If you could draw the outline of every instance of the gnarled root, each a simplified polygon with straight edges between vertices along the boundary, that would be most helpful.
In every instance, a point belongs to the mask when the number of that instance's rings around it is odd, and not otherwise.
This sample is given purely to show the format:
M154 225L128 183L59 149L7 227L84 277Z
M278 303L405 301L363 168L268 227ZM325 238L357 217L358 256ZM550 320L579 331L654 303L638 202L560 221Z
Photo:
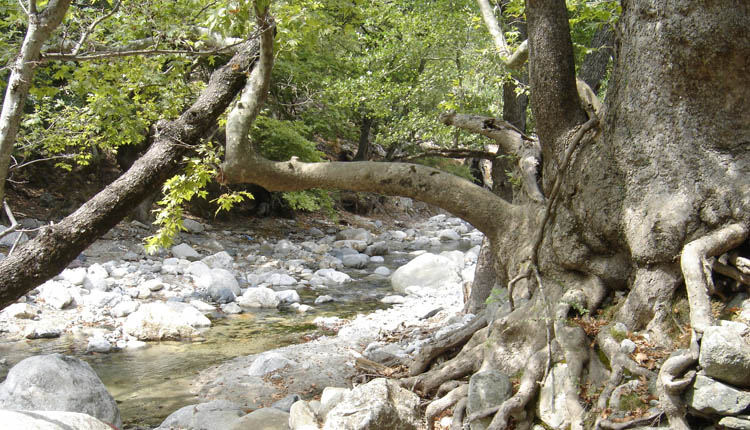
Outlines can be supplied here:
M466 409L468 401L468 398L465 397L460 400L459 401L454 408L452 421L451 425L450 430L463 430L463 420L465 416Z
M399 384L408 389L416 389L425 394L434 391L447 381L458 379L475 372L482 362L484 354L484 347L481 343L470 348L464 348L456 357L442 365L438 368L417 376L401 379Z
M445 396L430 403L426 410L425 414L427 423L427 430L433 430L435 418L441 413L455 404L462 399L466 398L468 394L468 384L462 384L462 385L452 390Z
M428 344L422 347L420 351L411 364L409 370L409 376L415 376L421 374L427 369L432 361L439 356L448 351L456 349L467 343L475 333L487 325L487 319L485 314L480 314L464 327L451 333L443 338L434 340Z
M598 399L597 406L598 410L603 410L607 408L607 404L610 397L615 388L619 385L623 376L624 370L628 370L633 375L645 377L649 380L653 380L657 375L645 368L641 367L620 350L620 345L610 333L609 326L602 328L597 337L597 343L601 349L610 360L611 370L610 377ZM595 425L595 429L603 428L604 421L600 416Z
M686 413L685 407L680 397L682 392L692 383L696 372L693 370L687 372L684 376L678 377L698 361L699 351L696 334L693 330L690 349L675 351L671 355L662 365L657 382L657 391L659 395L660 405L667 416L672 430L689 430L690 428L685 417Z
M482 410L470 415L467 419L469 422L495 414L495 415L487 430L506 430L512 415L520 413L533 398L536 394L546 369L548 360L549 349L545 346L533 354L526 368L520 383L518 391L510 398L502 403L502 405Z
M707 261L708 258L722 254L740 245L748 237L748 227L743 224L732 224L697 239L685 245L682 251L681 260L681 267L687 291L690 310L691 325L696 332L703 333L705 329L713 323L709 294L712 289L711 266Z

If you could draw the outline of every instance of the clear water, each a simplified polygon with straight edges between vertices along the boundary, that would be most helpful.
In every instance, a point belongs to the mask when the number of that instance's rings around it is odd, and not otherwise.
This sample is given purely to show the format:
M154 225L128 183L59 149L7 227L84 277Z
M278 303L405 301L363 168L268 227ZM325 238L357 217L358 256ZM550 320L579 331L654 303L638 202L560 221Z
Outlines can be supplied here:
M0 343L0 355L11 367L28 356L56 353L77 356L90 364L117 402L126 428L134 428L139 426L156 427L171 413L183 406L196 403L196 397L190 393L196 375L202 370L235 357L258 353L291 344L304 342L310 337L324 334L311 323L318 316L335 316L347 318L387 307L378 301L383 297L393 293L387 280L355 280L369 275L370 271L347 271L355 282L316 291L299 288L302 303L312 305L317 296L327 294L335 297L336 301L315 306L315 313L299 314L292 310L260 310L214 319L212 327L202 333L205 340L201 342L150 342L148 348L136 351L124 351L108 354L85 354L87 339L68 335L55 339ZM411 257L401 252L385 256L385 266L393 269L407 262ZM457 249L457 246L447 245L432 252ZM6 377L7 369L0 368L0 381Z

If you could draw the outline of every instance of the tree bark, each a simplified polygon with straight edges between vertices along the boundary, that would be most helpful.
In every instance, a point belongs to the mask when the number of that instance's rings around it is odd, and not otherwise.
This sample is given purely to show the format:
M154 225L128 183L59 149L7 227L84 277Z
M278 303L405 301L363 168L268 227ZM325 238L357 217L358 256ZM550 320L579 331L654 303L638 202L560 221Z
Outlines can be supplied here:
M358 149L353 159L355 161L365 161L369 160L370 156L371 149L370 142L370 137L373 121L371 117L364 115L361 121L360 128L360 135L358 145Z
M258 41L246 42L242 50L226 65L214 73L208 85L193 105L177 119L159 125L154 144L127 172L58 224L45 227L39 234L0 262L0 308L5 307L36 286L57 274L93 242L114 226L149 193L157 190L164 181L176 173L180 167L182 158L212 127L245 84L247 70L253 66L258 54Z
M42 47L45 42L62 21L70 5L70 0L51 0L43 11L30 10L27 33L19 53L13 63L0 116L0 203L5 198L5 186L13 148L15 143L28 93L33 79L36 63L39 58Z

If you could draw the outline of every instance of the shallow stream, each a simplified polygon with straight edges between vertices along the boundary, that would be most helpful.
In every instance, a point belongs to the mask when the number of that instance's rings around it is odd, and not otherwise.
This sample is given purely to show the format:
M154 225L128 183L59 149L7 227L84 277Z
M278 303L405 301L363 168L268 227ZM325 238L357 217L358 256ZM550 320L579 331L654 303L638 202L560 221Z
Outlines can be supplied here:
M149 347L142 350L117 352L108 354L86 354L87 337L68 334L56 339L0 343L0 355L11 367L28 356L55 353L77 356L90 364L117 402L126 428L140 426L156 427L170 414L181 407L198 402L190 390L196 374L204 369L235 357L253 354L288 345L307 341L312 337L325 334L311 322L319 316L336 316L345 318L387 307L378 300L393 293L389 281L365 279L372 271L345 270L356 281L339 286L313 291L308 288L298 289L302 303L312 305L318 295L327 294L335 297L336 301L315 306L315 312L300 314L290 309L270 310L246 310L244 314L212 317L212 327L202 333L205 340L198 342L149 342ZM393 270L409 260L410 256L404 253L393 253L385 257L385 266ZM431 252L457 249L457 245L447 245L440 248L432 248ZM5 378L8 370L0 370L0 381Z

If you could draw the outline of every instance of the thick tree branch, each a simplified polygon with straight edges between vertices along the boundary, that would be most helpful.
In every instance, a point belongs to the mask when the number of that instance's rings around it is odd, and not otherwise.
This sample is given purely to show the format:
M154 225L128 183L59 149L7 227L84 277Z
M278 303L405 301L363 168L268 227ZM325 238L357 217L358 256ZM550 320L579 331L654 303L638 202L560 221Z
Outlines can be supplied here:
M530 78L532 106L537 123L537 129L545 159L556 160L558 152L563 152L558 146L565 143L557 140L575 126L584 122L587 116L579 101L575 76L575 66L566 5L564 0L526 0L526 13L528 24L530 51Z
M518 69L525 63L528 58L528 42L524 40L512 55L502 30L492 8L489 3L489 0L477 0L485 24L493 39L495 46L499 53L505 65L510 69Z
M406 163L352 162L305 163L294 159L282 162L273 162L250 153L245 153L233 161L230 169L225 169L225 180L232 183L254 183L272 191L286 191L322 188L362 191L404 196L423 201L443 208L469 222L481 231L489 235L506 225L504 221L515 213L514 207L485 189L454 175L433 168ZM473 202L469 206L464 202Z
M541 156L541 150L538 141L527 136L510 124L500 119L466 114L458 114L454 112L449 112L441 115L440 119L444 124L454 126L471 132L480 134L494 140L503 152L517 157L520 171L523 178L523 187L525 192L534 202L544 202L544 197L538 186L537 179L537 170Z
M58 224L43 228L38 235L0 262L0 309L8 305L36 286L59 273L64 267L98 238L114 226L147 195L158 189L165 180L175 174L181 166L182 157L205 136L245 84L247 78L246 71L251 68L258 55L258 41L251 41L226 65L214 73L208 85L191 107L175 120L163 123L159 128L153 146L127 172Z
M257 12L257 24L260 31L260 55L258 63L247 82L235 107L228 115L226 127L226 162L224 167L225 171L231 171L237 168L235 164L242 158L243 154L254 151L249 142L249 131L252 124L259 112L267 96L270 85L273 63L274 23L267 10Z

